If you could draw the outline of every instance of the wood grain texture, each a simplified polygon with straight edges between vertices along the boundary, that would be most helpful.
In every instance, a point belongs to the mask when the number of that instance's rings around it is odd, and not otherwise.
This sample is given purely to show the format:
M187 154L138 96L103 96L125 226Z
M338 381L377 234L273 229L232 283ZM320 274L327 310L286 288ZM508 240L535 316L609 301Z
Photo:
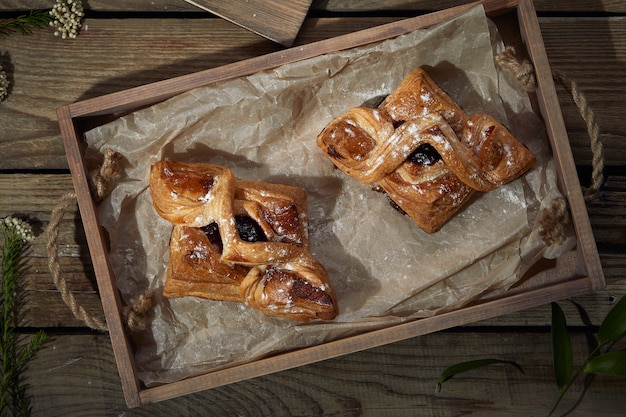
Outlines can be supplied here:
M406 0L389 0L382 2L375 0L362 0L358 1L346 0L312 0L310 10L328 12L370 12L375 13L381 11L422 11L439 10L469 2L466 0L423 0L406 2ZM115 0L91 0L83 2L85 10L113 12L196 12L198 8L184 1L158 0L130 0L122 2ZM534 0L535 8L540 12L601 12L622 13L626 11L626 4L621 0L575 0L565 1L543 0ZM9 11L37 9L47 9L51 7L50 0L3 0L0 4L0 11Z
M0 162L0 169L46 168L68 168L62 145L55 110L61 105L223 65L279 50L277 45L220 19L212 21L209 30L204 20L166 19L151 19L148 26L143 19L86 19L86 30L75 40L63 41L45 30L26 37L14 36L3 39L1 61L13 84L8 98L0 104L0 151L5 156ZM622 144L626 135L626 127L621 122L620 110L626 107L626 82L620 67L626 59L626 23L620 18L542 18L540 24L551 66L564 72L579 84L593 108L602 108L596 112L603 136L607 165L620 165L626 156ZM296 43L303 44L344 34L397 20L397 18L326 18L306 20ZM571 99L559 88L559 99L575 157L580 164L589 164L591 159L588 136L582 120ZM32 62L32 56L37 56L41 62L53 63L44 71ZM138 49L144 52L143 59L136 59ZM124 42L111 42L121 38ZM92 48L99 52L93 55Z
M38 114L46 114L46 125L58 135L58 129L53 111L55 106L62 102L57 94L66 94L66 100L71 101L87 97L95 96L127 87L177 75L204 68L199 64L188 66L165 65L154 69L150 66L155 63L154 59L148 61L132 59L131 48L123 50L121 55L129 59L120 64L129 75L108 81L101 81L100 77L106 78L106 75L111 74L112 55L119 51L120 46L111 46L108 37L121 36L127 26L139 28L142 20L129 21L111 20L94 20L97 28L85 33L76 42L83 38L84 43L77 45L71 44L77 53L70 58L76 60L85 59L91 50L88 43L93 42L97 47L108 48L109 53L96 56L97 62L79 61L70 64L70 59L66 67L58 66L55 75L43 74L35 69L30 72L26 64L30 60L25 52L18 61L21 76L26 77L34 86L28 89L25 80L20 83L21 90L15 91L6 103L2 103L3 110L10 109L2 112L3 127L8 126L2 137L3 141L15 134L19 137L13 142L1 142L5 156L1 163L3 168L23 168L37 166L49 168L65 167L65 154L60 144L55 144L57 157L51 157L48 136L52 137L54 142L59 142L60 138L44 133L45 140L32 141L19 138L22 131L37 135L38 125L33 122L33 115L28 113L34 111ZM308 22L309 26L305 42L313 41L320 37L327 37L339 35L349 31L388 21L380 18L374 22L365 19L349 20L350 25L344 24L345 19L317 19ZM554 66L576 70L574 57L567 51L563 52L556 46L563 41L558 35L564 26L571 32L580 19L564 24L561 20L547 19L541 30L554 34L546 38L553 46L548 52L553 59ZM614 237L614 231L611 226L616 216L607 221L607 214L617 215L623 207L618 205L614 208L603 203L596 205L597 215L591 212L594 231L600 245L608 245L619 251L620 237ZM9 38L9 40L18 39L15 45L17 52L22 51L17 46L27 45L27 50L52 57L57 48L61 48L63 44L57 44L59 39L42 34L37 34L32 37ZM254 55L253 50L238 49L236 54L230 56L220 52L222 48L216 47L213 57L220 57L222 61L214 62L215 66ZM206 34L207 39L210 35L217 36L219 46L232 38L232 30L225 25L222 29L216 28L215 33ZM80 271L90 264L84 253L78 256L78 263L68 265L68 272ZM583 85L593 85L594 80L597 86L600 80L583 71L577 70ZM19 118L21 112L11 113L12 98L29 97L21 103L24 111ZM73 81L64 83L62 88L54 88L56 102L52 93L45 87L46 83L52 85L67 77ZM619 151L624 149L616 143L614 153L609 143L607 155L610 162L613 155L617 155L616 161L624 160L619 155ZM153 40L160 36L166 37L161 30L162 24L155 24L148 37ZM44 253L40 251L36 270L43 274L47 274L45 267ZM606 19L582 19L590 27L598 27L603 21L602 26L606 24ZM573 123L579 123L580 116L574 112L566 121L569 130ZM192 49L189 54L198 53L200 42L190 41L187 47ZM240 31L241 36L232 42L241 42L254 37L245 31ZM98 307L98 298L93 292L93 276L91 276L92 287L89 291L94 295L94 301L89 303L90 306ZM615 113L616 109L611 108L612 114L602 120L612 121L619 120ZM139 35L137 30L132 43L141 42L144 37ZM12 198L18 204L13 207L25 207L26 201ZM138 65L146 65L134 75L130 69ZM196 26L192 26L192 33L200 35L204 32ZM616 28L610 29L619 33L625 29L615 21ZM49 278L33 278L33 282L50 282ZM193 39L182 35L182 28L175 36L180 39ZM42 94L48 96L51 104L39 100ZM594 48L610 45L599 41L594 44ZM76 243L77 248L84 244L84 236L80 236L82 240ZM579 157L576 162L584 164L589 162ZM175 61L177 56L171 56L163 61ZM88 68L84 75L80 75L80 68ZM12 191L12 184L7 184L7 192ZM266 42L269 51L273 50L270 42ZM57 158L63 163L50 163ZM588 150L588 145L585 143L580 146ZM598 29L594 32L602 35L602 30ZM564 104L568 105L568 98L564 97ZM43 41L49 43L37 47ZM29 210L37 210L30 204ZM35 101L39 102L37 106L31 105ZM27 70L26 74L22 74L21 70ZM92 271L87 271L86 275L92 274ZM568 58L564 62L563 54ZM622 124L614 124L621 128ZM597 65L592 70L598 70ZM59 311L63 311L62 305ZM36 162L41 159L41 163ZM58 197L58 193L53 199Z
M289 46L293 44L311 4L311 0L232 0L227 2L215 0L184 0L187 2L232 22L249 30L285 46Z
M84 323L74 317L70 309L65 305L59 292L53 281L48 264L47 248L48 238L46 232L52 212L63 195L73 191L71 177L67 175L44 175L5 174L0 176L0 217L12 215L26 218L33 226L36 237L25 254L27 259L24 279L27 305L20 325L28 327L85 327ZM90 255L86 245L86 240L80 216L75 204L67 212L59 225L57 242L59 246L58 255L63 278L80 304L89 312L102 319L103 314ZM20 190L16 194L16 186Z
M39 234L27 255L27 307L23 327L45 327L55 335L29 367L28 380L32 388L34 416L167 416L173 415L322 416L514 416L545 415L557 394L552 375L549 336L550 308L548 304L415 338L219 388L129 410L125 403L109 335L95 335L71 314L53 284L47 266L45 236ZM282 50L279 45L227 21L199 12L185 1L154 0L101 0L84 2L89 13L79 39L64 42L45 29L32 35L0 38L0 61L13 84L9 98L0 104L0 216L17 213L26 214L44 229L60 196L73 189L55 112L58 106ZM605 289L575 297L596 326L626 289L626 152L622 109L626 108L626 83L622 69L626 58L626 2L619 0L535 1L550 65L565 72L581 86L599 119L609 169L602 198L587 205L607 284ZM300 45L391 22L430 10L466 3L462 0L376 1L317 0L312 2L311 17L306 19L294 44ZM69 210L60 226L60 260L64 275L83 307L102 318L102 308L80 215L75 206ZM624 378L596 377L578 405L576 401L583 392L582 384L576 384L565 400L563 411L575 406L572 416L618 416L626 406ZM562 89L557 89L576 164L587 182L591 156L587 131L572 101ZM493 366L449 381L441 394L434 394L434 384L443 368L455 362L486 357L518 360L526 371L526 376L506 367ZM574 329L573 342L577 360L586 350L581 318L572 303L563 302L566 315ZM50 7L50 0L6 0L0 3L0 17L14 10Z
M626 125L614 123L626 107L626 79L623 75L626 58L626 26L623 18L606 18L601 22L590 18L566 19L548 18L542 19L542 33L548 56L553 70L560 70L579 85L580 90L584 93L600 127L603 142L607 148L606 159L607 165L619 165L626 157L624 147L619 145L626 140ZM573 151L579 163L590 163L591 154L586 126L575 104L564 88L559 88L559 94L561 106L566 120ZM593 82L601 79L605 82Z
M616 12L625 12L626 6L623 1L617 0L575 0L566 2L549 0L534 0L535 9L540 12L546 11L555 12L607 11ZM401 0L394 0L390 1L386 1L384 8L387 10L397 10L401 11L414 10L420 11L427 10L438 10L456 6L468 2L463 0L432 0L409 2ZM373 0L363 0L358 2L354 2L349 0L321 0L313 2L312 9L321 9L334 12L363 11L380 10L380 2Z
M133 406L163 400L210 387L218 386L331 357L388 343L408 337L423 334L538 305L542 303L604 287L604 281L598 256L593 243L588 218L583 215L582 198L575 176L574 164L566 138L560 112L552 113L558 106L539 32L539 26L530 2L521 2L518 10L529 52L537 65L539 86L537 92L555 152L560 158L557 162L563 172L573 216L572 221L580 238L578 247L583 251L577 254L569 253L568 262L557 262L553 274L545 273L534 276L528 293L518 292L496 300L491 300L480 306L476 305L430 318L387 328L383 331L361 335L260 360L249 366L237 366L188 380L140 391L138 400L136 388L137 384L132 371L133 363L128 347L113 345L128 405ZM352 34L261 57L234 65L171 80L80 103L59 109L59 118L77 193L103 305L112 340L127 341L120 319L120 297L108 264L93 205L85 178L86 171L77 142L76 133L83 134L68 117L87 117L135 109L140 106L152 104L183 91L209 83L273 68L275 66L381 40L444 21L469 8L464 6ZM503 2L489 1L484 3L486 12L500 12L517 5L515 1ZM580 279L563 280L575 277Z
M108 336L54 336L30 364L27 373L33 399L33 416L91 417L116 416L270 416L274 417L303 416L429 416L450 417L462 415L488 417L545 415L559 394L552 374L550 337L548 332L522 333L504 331L497 333L448 332L428 335L258 378L129 410L125 406ZM576 404L574 416L615 417L622 415L626 380L615 377L596 377L585 393L582 379L572 386L560 409L564 411ZM440 372L456 362L488 357L515 360L524 368L524 376L513 368L495 365L458 376L445 383L440 393L434 393ZM587 349L584 333L572 333L572 342L575 360L580 363Z
M65 42L46 30L25 37L13 36L3 39L3 65L12 81L10 96L3 102L0 117L0 152L8 156L0 162L0 169L39 168L67 168L67 162L60 137L56 113L56 108L62 105L209 68L248 58L262 52L272 52L278 48L273 42L258 39L256 35L222 20L216 20L209 31L204 21L166 20L154 19L147 27L144 20L103 19L85 22L83 33L75 40ZM32 61L33 56L38 56L41 62L51 63L46 71ZM217 40L228 37L232 43L224 45ZM124 39L120 43L113 39Z

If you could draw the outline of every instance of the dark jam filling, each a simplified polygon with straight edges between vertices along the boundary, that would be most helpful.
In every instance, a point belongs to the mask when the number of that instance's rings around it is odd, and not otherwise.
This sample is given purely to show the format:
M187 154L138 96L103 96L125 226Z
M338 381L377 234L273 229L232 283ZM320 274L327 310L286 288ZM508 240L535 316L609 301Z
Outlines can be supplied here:
M313 286L305 280L299 277L293 272L275 268L276 267L269 267L266 271L264 279L269 283L277 284L291 282L291 287L289 290L289 298L301 300L307 300L322 305L332 305L333 301L329 294L319 288Z
M403 215L404 215L408 214L393 200L390 197L380 186L376 186L371 189L375 192L378 192L383 194L387 199L390 205L398 212Z
M329 145L327 148L327 153L332 157L336 159L343 159L343 156L338 153L333 145Z
M484 139L488 138L493 132L495 128L496 127L492 125L487 128L482 132L483 138Z
M248 216L239 215L235 217L238 233L241 239L248 242L267 242L267 237L257 222ZM223 244L217 223L214 222L208 225L200 227L207 237L209 241L216 249L220 255L223 251Z
M223 252L223 245L221 237L217 223L214 222L208 225L199 228L204 232L208 239L211 244L215 247L217 252L220 254Z
M419 146L413 153L408 156L407 161L418 164L422 166L430 166L441 160L441 156L433 146L427 143L426 143Z
M201 181L201 185L206 192L208 192L213 189L214 185L215 185L215 181L213 177L208 177L210 178L205 178Z
M403 120L395 120L394 119L393 124L394 129L396 129L403 125L406 122Z
M266 236L261 228L258 223L248 216L240 216L235 217L237 227L240 238L245 241L250 242L264 242L268 240Z

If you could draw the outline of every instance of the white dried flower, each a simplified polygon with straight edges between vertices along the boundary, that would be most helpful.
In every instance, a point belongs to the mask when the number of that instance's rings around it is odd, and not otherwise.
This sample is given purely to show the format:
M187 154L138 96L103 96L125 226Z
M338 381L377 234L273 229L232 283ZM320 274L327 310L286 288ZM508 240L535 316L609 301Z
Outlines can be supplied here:
M6 74L1 65L0 66L0 101L3 101L8 95L9 82Z
M12 229L21 239L25 243L31 242L34 238L33 231L31 225L27 222L21 219L11 216L7 216L7 217L0 219L0 224L8 229Z
M50 13L55 19L49 24L56 29L54 33L55 36L60 36L64 39L71 38L76 38L81 25L81 21L84 16L83 6L81 0L57 0Z

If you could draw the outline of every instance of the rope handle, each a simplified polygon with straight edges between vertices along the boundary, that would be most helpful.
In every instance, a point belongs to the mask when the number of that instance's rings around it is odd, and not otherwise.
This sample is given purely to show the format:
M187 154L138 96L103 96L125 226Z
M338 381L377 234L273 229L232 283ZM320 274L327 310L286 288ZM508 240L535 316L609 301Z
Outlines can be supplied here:
M59 291L65 304L70 308L76 318L84 322L93 329L105 331L107 327L105 322L89 314L83 307L79 305L73 294L69 289L65 280L62 276L58 256L58 245L57 240L59 228L59 224L65 213L76 198L76 194L72 192L64 195L57 206L53 209L50 222L47 228L48 240L47 244L48 260L48 265L52 275L54 284Z
M555 70L552 75L554 81L563 86L570 95L577 107L581 116L586 124L593 156L592 161L592 174L591 185L584 192L584 200L589 203L599 197L604 180L604 165L603 146L600 140L600 130L593 112L577 83L569 79L562 71ZM552 201L549 207L545 208L540 215L539 222L540 227L539 234L547 246L556 243L560 243L564 241L566 226L570 220L565 198L560 197ZM527 91L532 92L536 90L536 78L533 65L527 60L518 60L514 47L508 46L504 51L496 55L495 62L502 69L509 70Z
M584 192L585 201L589 202L599 197L604 180L604 163L603 146L600 140L600 130L594 112L589 105L585 96L576 82L570 79L561 71L555 70L552 75L554 81L558 84L562 85L570 95L577 107L582 118L586 125L588 134L590 138L590 143L593 156L592 161L592 177L591 185ZM518 60L514 47L508 46L505 50L496 56L495 60L498 66L511 72L527 91L535 91L536 87L536 79L533 65L527 60Z
M54 284L59 291L65 304L69 307L75 317L94 330L106 331L108 328L105 322L89 313L79 304L69 288L65 279L62 275L58 255L58 237L59 225L66 212L76 199L76 193L71 192L64 195L52 212L50 222L46 230L48 237L47 243L48 265L52 275ZM113 183L120 175L119 163L121 155L107 148L104 155L104 160L100 170L90 173L90 187L95 200L100 201L109 193ZM133 331L145 330L147 324L146 315L152 307L154 295L151 290L147 290L135 300L131 300L131 305L122 307L122 316L128 330Z
M592 172L591 185L585 190L584 195L585 201L590 202L600 197L601 191L604 181L604 158L603 145L600 139L600 130L594 112L589 105L585 96L580 89L577 83L570 79L563 73L556 69L553 74L553 79L567 90L578 109L581 116L586 123L587 131L589 136L592 153Z

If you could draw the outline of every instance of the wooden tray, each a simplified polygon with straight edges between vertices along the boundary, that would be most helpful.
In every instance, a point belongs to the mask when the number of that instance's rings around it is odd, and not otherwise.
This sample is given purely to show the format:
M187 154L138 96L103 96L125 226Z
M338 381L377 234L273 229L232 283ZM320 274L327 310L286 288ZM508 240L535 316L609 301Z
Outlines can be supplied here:
M151 403L343 355L350 353L544 304L604 287L604 279L551 73L532 0L485 0L286 50L208 70L155 83L60 107L57 113L92 259L105 315L126 401L129 407ZM557 259L537 266L519 285L502 297L482 300L469 307L428 318L397 325L347 338L274 356L148 389L138 380L132 344L124 329L121 317L122 303L107 257L106 236L99 226L94 203L89 190L87 169L83 158L84 132L127 113L159 102L190 89L242 76L335 51L348 49L394 37L448 20L478 4L482 2L487 13L499 25L505 42L525 51L535 67L538 89L532 98L545 124L558 174L559 188L567 197L578 242L576 248Z

